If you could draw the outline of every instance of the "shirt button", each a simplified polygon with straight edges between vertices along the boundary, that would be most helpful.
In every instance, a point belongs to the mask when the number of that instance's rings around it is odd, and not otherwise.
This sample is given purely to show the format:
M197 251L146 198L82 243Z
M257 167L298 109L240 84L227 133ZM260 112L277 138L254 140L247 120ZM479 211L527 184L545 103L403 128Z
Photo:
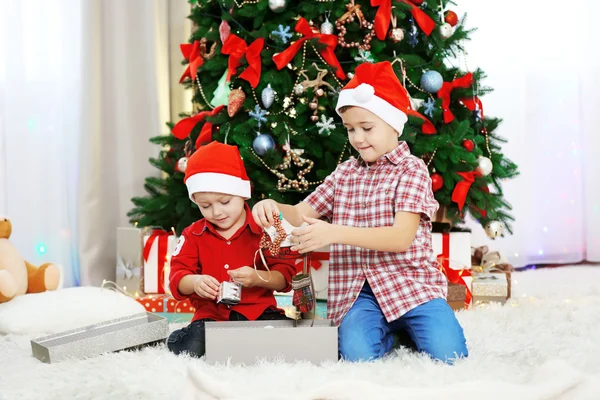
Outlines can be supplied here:
M226 269L230 268L229 267L229 264L225 264L224 267Z
M363 264L363 268L365 269L369 269L369 266L367 264Z
M231 241L227 241L227 245L231 245Z

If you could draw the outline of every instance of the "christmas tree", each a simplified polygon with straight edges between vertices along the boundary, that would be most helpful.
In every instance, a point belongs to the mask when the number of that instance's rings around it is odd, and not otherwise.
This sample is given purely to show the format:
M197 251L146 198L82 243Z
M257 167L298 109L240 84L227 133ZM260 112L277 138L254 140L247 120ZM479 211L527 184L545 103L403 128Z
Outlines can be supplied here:
M433 190L448 219L459 224L468 212L481 223L492 237L501 234L503 225L510 231L510 206L503 196L500 182L517 174L517 166L501 154L500 145L504 140L495 133L501 120L484 115L481 97L492 89L480 85L485 76L482 70L468 71L464 45L472 32L451 8L455 3L444 0L298 1L282 0L191 0L191 18L195 28L189 43L181 45L183 60L181 83L194 90L195 113L169 125L172 134L153 138L152 142L162 146L159 156L149 161L164 173L162 178L146 178L147 196L132 199L135 206L128 216L140 226L175 228L178 233L202 215L189 199L183 181L186 158L198 147L213 140L238 145L253 185L253 201L268 198L291 204L300 201L343 161L353 155L345 129L334 109L339 91L349 80L356 66L364 62L390 61L411 97L414 110L400 137L409 144L413 154L422 158L430 169Z

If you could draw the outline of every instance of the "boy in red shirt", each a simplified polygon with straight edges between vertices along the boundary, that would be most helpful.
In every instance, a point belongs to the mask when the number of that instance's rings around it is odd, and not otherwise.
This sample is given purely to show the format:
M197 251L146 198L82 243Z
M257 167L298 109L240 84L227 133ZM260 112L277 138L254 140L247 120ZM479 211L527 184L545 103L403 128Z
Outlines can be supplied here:
M279 320L287 319L284 312L277 308L273 291L289 291L292 278L295 273L294 260L283 260L266 257L270 272L264 269L260 256L256 254L263 230L254 221L250 210L244 201L250 198L251 186L237 147L215 142L199 148L189 159L184 180L191 200L198 206L204 218L194 223L183 231L171 258L170 287L173 297L179 301L189 297L196 311L190 325L171 334L167 342L169 350L176 354L187 353L200 358L205 352L204 321ZM241 301L233 306L216 302L220 283L232 280L242 284ZM254 270L255 256L257 267L261 266L259 271Z

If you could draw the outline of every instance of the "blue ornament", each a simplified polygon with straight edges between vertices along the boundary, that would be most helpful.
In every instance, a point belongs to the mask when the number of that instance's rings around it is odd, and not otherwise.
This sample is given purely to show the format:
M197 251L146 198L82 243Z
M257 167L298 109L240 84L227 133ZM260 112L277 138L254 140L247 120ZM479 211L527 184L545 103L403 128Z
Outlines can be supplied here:
M253 148L256 153L261 156L265 155L269 151L273 150L275 146L275 141L270 135L266 134L260 134L253 140Z
M425 115L427 115L431 118L433 118L433 113L435 109L435 106L436 104L434 100L430 98L428 98L427 101L424 102L425 110Z
M430 93L436 93L442 88L443 82L443 78L441 74L436 71L430 70L423 74L421 78L421 88Z

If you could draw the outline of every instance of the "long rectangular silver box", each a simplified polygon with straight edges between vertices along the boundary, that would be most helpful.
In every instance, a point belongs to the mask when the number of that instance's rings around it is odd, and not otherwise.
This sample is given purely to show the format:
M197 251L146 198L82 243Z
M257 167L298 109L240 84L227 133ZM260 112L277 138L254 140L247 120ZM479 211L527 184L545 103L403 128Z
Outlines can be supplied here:
M33 356L45 363L53 363L70 358L83 358L109 352L138 348L148 345L164 342L169 334L168 322L166 318L152 313L141 313L80 328L53 335L31 340L32 352Z
M338 360L338 330L331 320L316 319L311 328L312 320L299 320L295 328L293 320L205 322L206 344L206 361L210 363L254 364L262 360L282 360L286 362L307 361L316 364L324 362Z

